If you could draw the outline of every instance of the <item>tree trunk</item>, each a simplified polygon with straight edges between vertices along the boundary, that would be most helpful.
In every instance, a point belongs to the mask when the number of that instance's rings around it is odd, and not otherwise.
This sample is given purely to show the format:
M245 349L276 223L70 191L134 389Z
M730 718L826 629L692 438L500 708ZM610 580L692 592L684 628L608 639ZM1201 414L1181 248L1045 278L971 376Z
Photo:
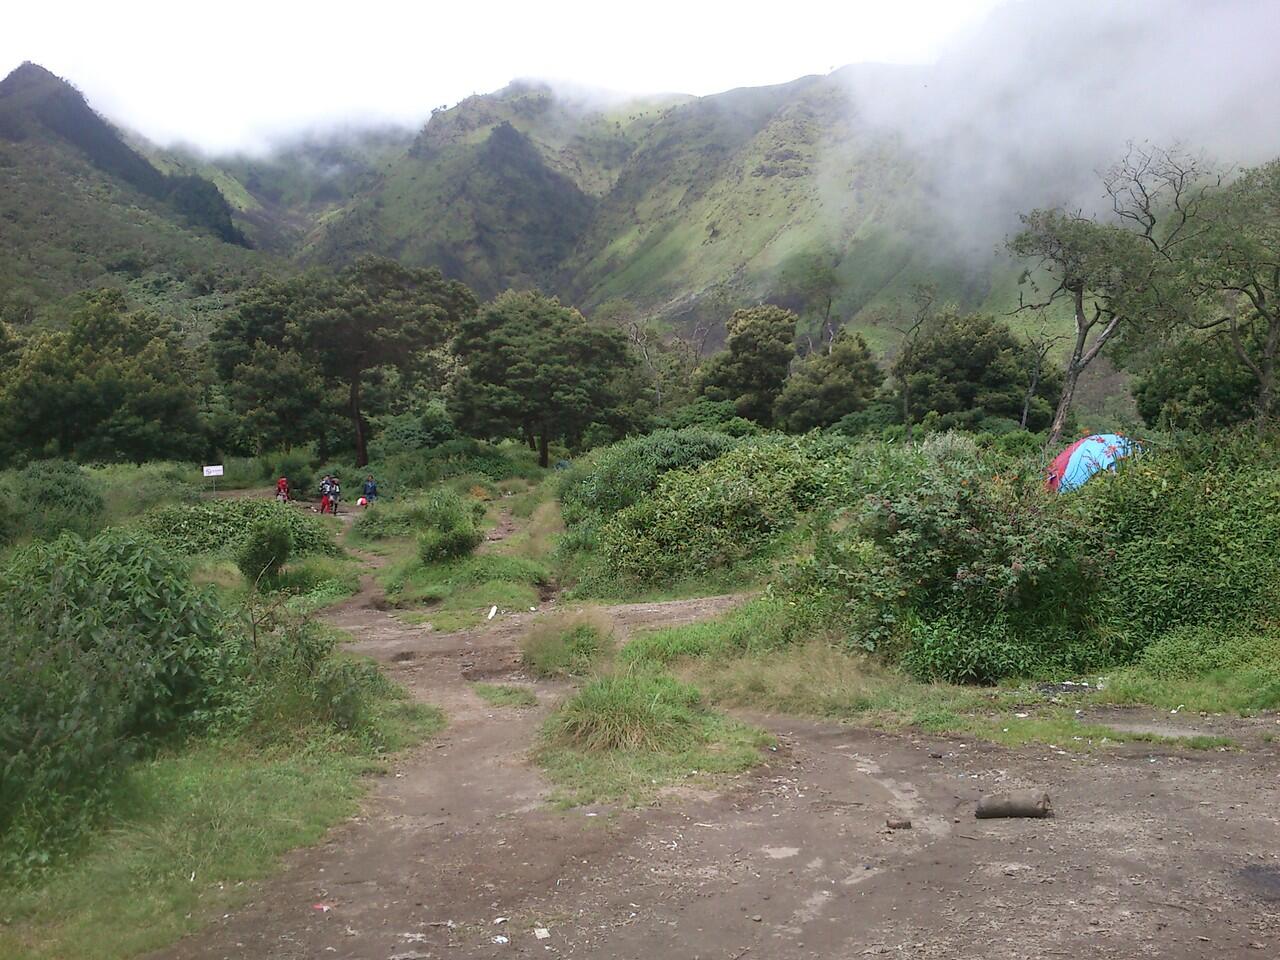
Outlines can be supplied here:
M536 451L537 447L536 440L529 422L525 420L521 426L524 439L531 451Z
M1064 377L1063 389L1056 409L1046 444L1046 449L1051 450L1059 446L1065 427L1066 419L1070 410L1076 385L1083 367L1078 365L1074 357L1065 372Z
M910 411L909 392L905 377L901 382L903 420L905 428L905 436L906 442L910 443L913 437L912 422Z
M544 468L549 467L549 443L548 432L544 426L539 436L539 465Z
M360 408L360 381L354 377L351 382L349 398L349 411L354 429L356 446L356 466L363 467L368 464L367 441Z
M1020 428L1026 429L1029 413L1029 406L1033 399L1038 386L1040 374L1040 363L1037 363L1032 374L1028 388L1024 398L1020 421Z
M1265 431L1274 401L1275 381L1275 357L1264 358L1262 367L1263 373L1259 380L1258 407L1255 424L1256 435L1261 438Z

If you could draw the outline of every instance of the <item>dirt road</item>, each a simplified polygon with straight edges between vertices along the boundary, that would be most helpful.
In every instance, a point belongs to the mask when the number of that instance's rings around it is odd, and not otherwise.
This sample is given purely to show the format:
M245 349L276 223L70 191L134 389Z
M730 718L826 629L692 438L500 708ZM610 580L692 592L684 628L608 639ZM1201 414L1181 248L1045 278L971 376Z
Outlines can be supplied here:
M402 624L380 610L378 591L368 582L361 594L330 616L418 697L445 709L449 724L439 740L406 757L375 788L360 817L336 829L323 845L293 854L250 903L157 957L406 960L434 958L552 957L737 960L890 956L921 958L1219 958L1280 956L1280 757L1266 744L1244 753L1129 746L1088 756L1037 747L1013 751L957 738L899 735L785 718L755 717L780 738L764 765L715 792L672 791L652 808L554 810L547 807L548 785L526 758L539 724L563 688L520 676L515 645L531 614L503 618L476 630L443 635ZM1059 816L1047 821L975 821L972 807L982 791L1033 785L1049 789ZM715 615L735 597L610 608L624 630ZM493 708L474 695L468 680L498 678L528 685L541 699L537 709ZM911 830L886 830L888 815L910 818Z

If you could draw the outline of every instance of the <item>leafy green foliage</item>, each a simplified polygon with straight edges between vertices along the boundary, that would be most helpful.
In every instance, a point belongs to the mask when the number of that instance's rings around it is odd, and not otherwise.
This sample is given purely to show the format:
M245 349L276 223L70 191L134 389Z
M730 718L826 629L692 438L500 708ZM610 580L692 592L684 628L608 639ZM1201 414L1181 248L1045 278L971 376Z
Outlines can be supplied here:
M181 566L151 546L126 534L111 532L86 542L70 535L17 552L0 574L0 627L7 639L0 649L0 742L5 760L0 786L0 834L14 819L23 823L16 854L43 857L49 834L82 828L75 806L94 795L113 766L129 758L139 738L171 733L180 719L209 706L209 682L220 654L222 615L211 599L191 587Z
M250 583L256 584L261 581L270 584L275 582L283 565L287 562L293 547L293 541L289 526L280 510L273 515L266 515L254 521L236 552L236 562L241 572Z
M660 421L664 426L677 430L691 428L711 430L735 437L751 436L761 433L759 425L738 415L733 401L715 401L703 396L694 401L674 409Z
M1256 377L1240 362L1232 347L1221 338L1204 341L1194 338L1185 338L1168 347L1142 368L1133 385L1133 393L1139 414L1148 425L1205 431L1219 430L1247 421L1256 414Z
M736 310L727 322L727 350L708 361L698 374L701 391L709 400L732 401L739 416L767 425L772 422L774 404L782 391L789 365L795 353L794 342L797 317L789 311L772 306Z
M13 372L0 387L0 434L18 448L33 454L48 453L82 459L141 461L153 458L194 459L201 446L193 359L168 323L153 314L130 312L120 291L108 289L87 296L67 331L42 334L26 342Z
M65 461L47 461L41 460L0 478L0 497L13 509L7 522L8 538L0 531L0 544L28 535L36 539L51 539L66 531L88 536L100 528L104 519L105 503L97 485L81 467Z
M980 425L985 418L1004 418L1019 423L1025 402L1028 409L1027 428L1038 431L1049 425L1061 389L1062 373L1051 366L1042 371L1035 389L1031 390L1032 361L1027 348L1005 325L988 316L945 314L927 326L910 351L896 361L893 375L908 391L910 412L917 421L929 412L941 415L936 426Z
M1194 624L1257 624L1270 617L1278 594L1273 571L1280 562L1280 518L1273 506L1280 491L1279 459L1274 441L1261 444L1249 436L1215 435L1164 451L1158 447L1117 473L1103 476L1081 488L1081 498L1097 524L1110 531L1110 549L1115 553L1107 566L1108 616L1131 647L1139 647L1168 630Z
M243 542L247 531L256 521L266 518L279 519L287 529L292 540L292 552L299 556L336 553L338 548L329 529L318 517L294 508L263 500L240 499L214 501L197 504L165 507L144 515L139 522L139 527L161 544L183 555L189 555L237 549Z
M559 493L567 523L574 524L590 516L607 517L636 502L652 490L662 475L672 470L689 470L732 449L733 441L723 434L699 429L661 430L624 441L596 452L586 460L575 465L561 480Z
M469 501L448 488L440 488L403 510L399 515L407 527L418 530L418 554L424 565L468 556L484 539L478 524L479 515L483 514L483 505L473 500Z
M651 495L616 513L599 530L599 558L606 575L646 583L667 582L729 566L756 554L796 522L799 509L812 505L817 485L817 472L808 453L798 445L770 439L740 446L692 471L673 471L663 475Z
M452 406L456 421L477 435L537 437L541 467L549 466L549 441L564 437L573 446L592 422L605 422L618 417L621 399L616 388L617 380L634 362L620 333L591 325L579 312L537 292L518 293L507 291L462 323L453 347L464 369L455 384Z

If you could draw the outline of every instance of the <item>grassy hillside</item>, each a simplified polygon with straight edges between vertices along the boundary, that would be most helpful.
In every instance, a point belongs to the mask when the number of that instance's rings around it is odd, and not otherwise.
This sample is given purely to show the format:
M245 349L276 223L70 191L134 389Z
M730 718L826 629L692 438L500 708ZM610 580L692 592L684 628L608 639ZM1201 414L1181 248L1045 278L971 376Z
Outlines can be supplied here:
M225 237L237 237L220 194L206 181L186 175L170 176L154 167L123 140L117 131L93 112L74 88L38 67L26 64L0 83L0 298L0 317L21 325L57 316L61 299L80 290L105 285L126 287L135 302L162 308L199 328L204 318L225 308L233 291L247 275L264 264L261 256Z

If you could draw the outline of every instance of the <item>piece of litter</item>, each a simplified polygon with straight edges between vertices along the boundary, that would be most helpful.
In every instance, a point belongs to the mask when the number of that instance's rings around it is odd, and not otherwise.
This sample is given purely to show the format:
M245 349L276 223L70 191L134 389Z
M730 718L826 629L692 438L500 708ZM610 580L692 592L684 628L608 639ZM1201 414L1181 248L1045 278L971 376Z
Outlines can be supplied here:
M320 903L315 903L311 909L327 913L333 909L332 904Z
M531 611L529 612L536 612L538 607L534 606L530 606L529 610Z
M492 938L492 943L501 945L509 943L509 938L503 935L499 935Z
M534 930L535 937L540 940L544 940L550 938L550 933L548 929L539 927Z
M589 812L585 814L585 816L590 817L596 817L599 815L595 812Z
M1016 718L1023 719L1028 718L1029 714L1024 712L1019 712L1014 714Z
M196 874L194 871L190 874L189 881L190 882L194 882L195 880Z
M509 918L504 916L500 916L496 918L491 922L495 925L506 923L509 921Z
M488 620L492 620L496 614L497 610L497 605L492 605L487 617Z

